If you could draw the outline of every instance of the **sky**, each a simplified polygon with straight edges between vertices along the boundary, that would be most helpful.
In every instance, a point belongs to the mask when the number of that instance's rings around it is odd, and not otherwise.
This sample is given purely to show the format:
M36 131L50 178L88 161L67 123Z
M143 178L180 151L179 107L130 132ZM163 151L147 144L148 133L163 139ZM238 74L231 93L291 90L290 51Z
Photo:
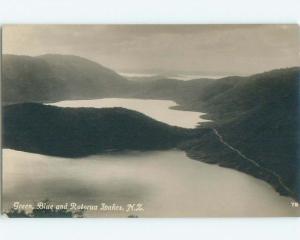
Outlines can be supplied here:
M269 70L300 65L300 33L298 25L8 25L3 28L2 36L3 40L3 54L10 54L35 56L50 53L76 55L95 61L118 72L137 73L152 73L171 72L194 73L206 75L248 75Z

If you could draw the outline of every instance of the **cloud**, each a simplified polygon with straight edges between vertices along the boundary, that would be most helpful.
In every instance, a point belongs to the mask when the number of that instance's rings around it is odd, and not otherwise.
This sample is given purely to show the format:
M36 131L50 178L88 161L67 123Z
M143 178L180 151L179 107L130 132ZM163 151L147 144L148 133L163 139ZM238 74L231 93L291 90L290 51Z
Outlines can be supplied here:
M88 58L119 71L137 71L141 72L153 69L159 69L171 71L177 70L218 73L227 72L238 74L248 74L268 70L275 68L299 65L299 27L295 25L12 25L4 27L3 36L3 52L8 53L34 56L49 53L71 54Z

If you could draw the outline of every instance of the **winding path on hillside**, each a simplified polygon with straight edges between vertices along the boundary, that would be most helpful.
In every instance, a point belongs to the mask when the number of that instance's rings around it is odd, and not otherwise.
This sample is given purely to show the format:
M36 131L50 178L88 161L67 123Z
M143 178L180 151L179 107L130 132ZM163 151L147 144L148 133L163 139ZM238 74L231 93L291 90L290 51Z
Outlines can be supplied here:
M220 142L232 151L236 152L239 156L252 164L260 169L269 173L277 179L279 183L285 190L291 194L291 196L296 196L296 195L284 182L282 178L279 174L272 170L262 166L256 161L248 157L239 150L235 148L227 142L225 141L223 137L218 131L216 128L211 127L211 128L213 132L217 137Z

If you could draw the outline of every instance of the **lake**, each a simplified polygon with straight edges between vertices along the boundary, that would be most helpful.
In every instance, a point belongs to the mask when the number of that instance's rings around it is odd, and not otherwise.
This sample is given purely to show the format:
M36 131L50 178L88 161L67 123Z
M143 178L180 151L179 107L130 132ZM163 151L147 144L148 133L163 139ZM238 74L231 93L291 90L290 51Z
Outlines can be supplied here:
M300 214L291 207L290 198L280 196L269 184L237 171L189 159L184 152L178 150L139 152L125 152L96 155L76 159L46 156L7 149L3 149L3 204L7 210L14 201L27 202L39 201L47 198L58 204L74 202L87 205L115 204L124 206L135 203L143 203L144 212L106 211L87 211L85 216L118 217L125 217L133 214L142 217L222 217L265 216L295 216ZM189 112L170 109L168 108L177 104L171 101L130 99L117 99L106 99L71 101L65 101L51 104L63 107L124 107L142 112L156 119L176 126L195 127L199 121L206 121L200 118L203 113Z
M175 79L179 80L186 81L197 79L201 79L205 78L212 79L217 79L225 77L224 75L212 75L194 74L188 74L184 73L180 74L160 74L134 73L130 73L120 72L119 74L125 77L126 78L136 78L137 82L140 79L145 79L149 78L150 79L156 77L164 78Z
M121 107L137 111L143 113L148 116L159 121L164 122L170 125L182 127L187 128L194 128L200 123L210 121L200 117L205 114L204 113L189 111L184 111L172 109L170 108L178 105L174 101L166 100L146 100L142 99L120 98L105 98L103 99L85 100L67 101L63 101L47 104L62 107L70 107L74 108L79 107L107 108L114 107Z

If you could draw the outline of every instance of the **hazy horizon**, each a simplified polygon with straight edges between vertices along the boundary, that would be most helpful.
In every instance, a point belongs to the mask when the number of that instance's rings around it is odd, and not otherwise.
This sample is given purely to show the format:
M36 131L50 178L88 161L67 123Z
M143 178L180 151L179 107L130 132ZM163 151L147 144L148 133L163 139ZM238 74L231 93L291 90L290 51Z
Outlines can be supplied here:
M80 56L89 59L120 73L143 73L148 74L189 73L202 74L206 76L221 75L247 75L279 68L299 66L299 41L300 37L298 25L279 24L281 25L8 25L3 28L3 54L10 54L34 56L46 54L63 54Z

